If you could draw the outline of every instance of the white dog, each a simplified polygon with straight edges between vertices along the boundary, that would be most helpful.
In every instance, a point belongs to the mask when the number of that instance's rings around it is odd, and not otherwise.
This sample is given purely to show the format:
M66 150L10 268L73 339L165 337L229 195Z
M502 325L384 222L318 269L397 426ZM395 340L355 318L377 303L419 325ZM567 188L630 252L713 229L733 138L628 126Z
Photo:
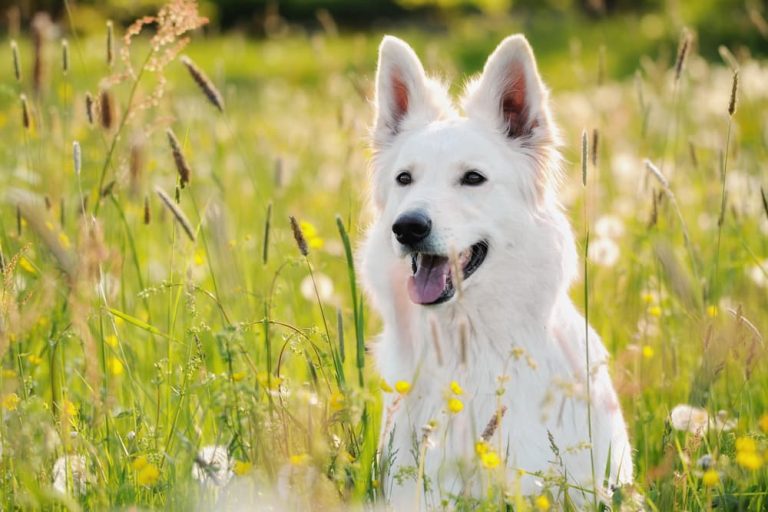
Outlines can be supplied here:
M391 386L401 380L400 393L387 393L381 434L382 464L389 476L380 484L397 511L444 504L462 496L481 497L489 482L502 480L509 495L533 496L546 492L562 503L567 500L578 507L606 499L611 487L631 482L633 469L625 422L607 369L607 353L599 338L572 304L567 291L577 271L577 255L571 227L554 197L560 159L557 132L550 114L547 91L539 76L531 47L522 35L506 38L488 59L481 76L467 86L458 114L442 84L428 78L414 51L404 42L389 35L381 42L376 83L376 117L373 133L373 195L376 217L362 249L362 272L367 291L385 326L374 348L380 374Z

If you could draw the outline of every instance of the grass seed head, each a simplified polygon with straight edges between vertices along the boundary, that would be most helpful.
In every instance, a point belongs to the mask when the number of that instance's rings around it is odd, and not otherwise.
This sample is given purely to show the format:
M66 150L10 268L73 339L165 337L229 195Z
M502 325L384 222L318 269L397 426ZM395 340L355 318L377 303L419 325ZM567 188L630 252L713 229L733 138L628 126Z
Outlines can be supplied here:
M86 114L89 125L93 126L94 122L94 98L90 92L86 92L85 97L85 104Z
M28 131L31 127L31 120L27 98L25 94L21 94L20 99L21 103L22 115L22 121L23 127Z
M739 78L739 72L735 71L733 74L732 85L728 109L729 116L733 116L735 114L737 107L737 101Z
M179 182L182 189L189 183L191 171L188 163L181 150L181 146L174 132L169 128L166 133L168 138L175 164L179 177Z
M151 213L149 201L149 197L145 196L144 200L143 219L145 225L149 225L151 220Z
M224 112L224 106L223 99L221 94L213 83L208 77L188 56L185 55L181 57L181 61L185 66L196 83L212 105L214 105L220 112Z
M106 61L108 66L112 67L114 62L114 33L113 22L109 19L106 24L107 29L106 42Z
M78 141L73 141L73 159L74 169L77 176L80 176L81 170L82 160L81 147Z
M298 248L300 252L304 257L308 256L308 245L304 234L298 222L294 216L289 217L294 238L296 242Z
M688 29L684 29L682 33L675 66L675 81L677 82L680 78L690 46L691 37L690 33Z
M108 131L112 129L114 124L114 107L112 95L108 89L105 88L101 90L99 103L100 113L100 119L102 127L103 128Z
M65 76L69 70L69 45L67 39L62 39L62 71Z
M195 237L193 228L186 216L174 201L159 187L157 187L156 192L165 206L170 210L174 217L191 241L195 242Z
M12 52L12 56L14 73L15 78L17 82L21 81L21 68L19 52L17 43L14 39L10 43Z

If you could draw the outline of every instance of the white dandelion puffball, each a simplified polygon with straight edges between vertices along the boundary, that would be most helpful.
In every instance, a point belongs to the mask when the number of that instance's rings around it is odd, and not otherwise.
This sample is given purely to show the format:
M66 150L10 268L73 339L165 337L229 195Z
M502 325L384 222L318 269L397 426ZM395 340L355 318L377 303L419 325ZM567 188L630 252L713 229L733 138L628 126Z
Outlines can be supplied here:
M193 465L192 472L192 477L201 483L216 486L223 486L227 484L233 475L232 467L233 463L229 456L228 451L226 446L218 445L209 445L201 448L198 452Z
M731 419L726 411L719 411L715 416L711 417L705 409L685 404L679 404L673 408L670 414L670 421L673 428L679 431L687 431L694 434L702 434L705 430L710 429L724 432L733 430L737 424L736 419Z
M709 416L706 410L685 404L679 404L673 408L670 414L670 421L673 428L679 431L687 431L693 433L701 433L707 428L709 421Z
M768 287L768 275L765 273L768 272L768 260L764 260L760 265L755 265L751 267L746 271L750 279L758 286L762 288Z
M315 271L314 276L315 282L317 286L317 292L321 301L326 302L330 300L333 296L334 290L333 281L326 275ZM313 301L317 300L311 274L307 276L301 281L300 290L302 296L309 301Z
M612 239L601 237L589 242L588 255L589 260L600 266L607 267L611 267L615 265L618 260L620 253L619 247Z
M600 217L596 222L594 228L596 235L601 238L618 239L624 234L625 230L623 221L617 216L608 214Z
M87 484L90 478L88 471L88 466L86 457L82 455L65 455L58 458L55 462L52 469L53 485L54 489L60 493L68 495L68 490L72 495L79 496L85 494Z

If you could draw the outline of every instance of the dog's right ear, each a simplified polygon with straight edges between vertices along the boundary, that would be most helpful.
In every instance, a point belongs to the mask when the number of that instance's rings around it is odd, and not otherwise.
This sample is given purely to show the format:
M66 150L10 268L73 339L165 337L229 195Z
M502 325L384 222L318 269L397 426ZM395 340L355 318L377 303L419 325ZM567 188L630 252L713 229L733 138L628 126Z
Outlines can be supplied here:
M393 36L385 36L380 46L376 80L376 115L373 133L373 148L378 150L388 145L401 132L414 127L426 124L441 117L446 109L447 97L444 91L440 90L440 86L428 79L421 63L413 50L407 43Z

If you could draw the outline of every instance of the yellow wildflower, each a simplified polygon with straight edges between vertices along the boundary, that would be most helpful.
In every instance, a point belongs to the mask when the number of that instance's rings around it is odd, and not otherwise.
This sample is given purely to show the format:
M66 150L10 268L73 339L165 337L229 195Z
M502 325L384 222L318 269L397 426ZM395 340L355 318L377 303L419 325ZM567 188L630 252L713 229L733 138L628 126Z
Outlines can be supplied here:
M20 399L16 393L10 393L3 395L2 402L2 407L7 410L12 411L16 410L19 403Z
M760 418L758 422L760 428L763 432L768 433L768 413L764 413Z
M154 463L149 463L142 468L142 469L138 471L137 477L137 481L139 485L147 486L151 486L155 484L159 479L160 473L158 468Z
M131 464L132 468L137 471L141 470L149 464L148 458L144 455L140 455L134 459Z
M305 464L309 461L309 457L308 455L304 453L305 454L299 454L291 455L289 459L290 464L296 466L304 465Z
M463 393L463 388L459 385L457 381L453 380L455 381L451 381L450 386L450 388L451 392L457 395L462 395Z
M409 393L411 389L411 385L409 382L401 380L402 381L397 381L395 384L395 389L399 394L404 395L408 394Z
M654 348L649 345L644 345L642 348L642 354L645 359L652 359L655 354Z
M253 466L252 462L236 460L233 466L233 471L235 475L242 476L248 474L251 470Z
M710 318L714 318L717 317L719 310L718 312L718 307L714 305L709 305L706 309L706 313Z
M277 390L282 382L282 378L274 375L270 378L267 372L259 372L257 375L257 381L261 387L266 387L271 383L270 389Z
M195 265L200 266L202 266L205 262L205 252L201 249L199 249L195 252L194 257L194 261Z
M246 375L246 373L241 371L242 372L236 372L232 374L232 378L234 382L239 382L245 379Z
M478 456L481 456L488 452L490 448L487 442L481 440L475 443L475 451Z
M121 361L116 357L111 357L107 363L108 368L111 374L115 376L121 376L124 372L124 367Z
M753 470L757 470L761 468L763 464L763 460L760 454L756 452L748 452L737 452L735 460L738 464L746 469Z
M534 506L538 511L545 512L549 510L551 506L549 499L544 495L539 495L534 501Z
M448 409L451 413L456 414L462 411L464 407L464 405L462 401L456 398L450 398L448 401Z
M762 456L757 451L757 444L753 438L749 437L741 437L736 440L736 455L735 459L737 463L744 468L750 470L756 470L761 468L764 462Z
M648 313L652 316L656 317L660 317L662 314L662 310L660 306L654 306L648 307Z
M39 365L43 360L42 358L35 354L29 354L27 357L28 362L33 365Z
M337 411L341 410L344 406L345 398L343 394L339 391L334 391L331 395L329 399L329 405L332 411Z
M715 469L710 468L703 474L702 479L702 483L707 487L711 487L715 486L719 483L720 479L719 474Z
M643 303L647 304L651 304L655 302L655 297L653 293L646 291L641 294L641 299Z
M757 445L754 439L750 437L741 437L736 440L735 446L737 451L752 452L757 452Z
M60 232L58 236L59 241L61 245L64 249L68 249L71 245L71 243L69 238L65 233L61 232Z
M319 236L317 230L314 225L310 223L305 221L301 221L300 226L309 247L313 249L318 249L322 248L324 244L324 240Z
M70 417L76 416L77 412L77 407L74 403L67 399L64 399L62 402L61 407L64 414Z
M118 338L114 335L108 335L104 340L104 341L108 346L113 347L113 348L118 346Z
M18 263L21 268L25 271L31 274L35 274L36 273L36 269L34 267L26 257L21 257Z
M501 460L498 454L494 451L488 451L480 456L481 461L484 467L488 469L493 469L499 466Z

